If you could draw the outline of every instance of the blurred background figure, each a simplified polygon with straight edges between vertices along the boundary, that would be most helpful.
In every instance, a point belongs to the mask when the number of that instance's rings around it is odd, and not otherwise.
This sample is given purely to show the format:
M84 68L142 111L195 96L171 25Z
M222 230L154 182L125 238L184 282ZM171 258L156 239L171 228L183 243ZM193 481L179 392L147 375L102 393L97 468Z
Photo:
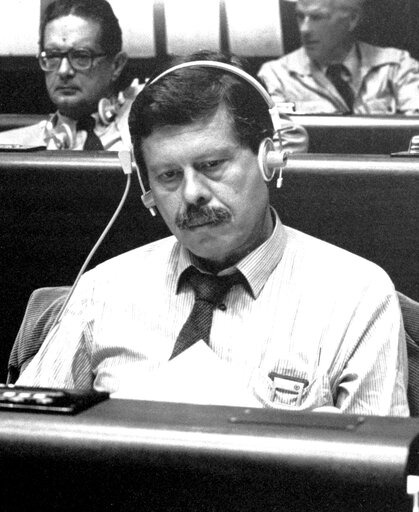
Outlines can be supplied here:
M39 64L45 75L46 86L50 99L58 109L49 119L28 127L8 131L0 133L0 144L18 144L26 146L45 146L49 149L100 150L117 150L130 145L127 119L130 106L140 88L138 81L134 81L124 92L118 91L118 80L127 61L127 56L122 50L122 36L120 24L107 0L56 0L47 6L40 24L39 57Z
M281 58L263 64L259 72L259 76L277 102L294 102L298 113L392 114L396 113L411 114L419 114L419 62L413 59L407 51L391 48L383 48L362 42L357 39L357 28L361 20L365 0L297 0L296 11L302 46L295 51Z

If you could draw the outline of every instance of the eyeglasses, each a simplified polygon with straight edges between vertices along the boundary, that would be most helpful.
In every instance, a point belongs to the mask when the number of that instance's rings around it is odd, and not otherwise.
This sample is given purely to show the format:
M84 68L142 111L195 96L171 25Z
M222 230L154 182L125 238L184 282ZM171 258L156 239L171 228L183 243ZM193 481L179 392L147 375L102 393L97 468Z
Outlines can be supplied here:
M39 54L38 58L40 66L43 71L56 71L60 66L63 58L67 58L70 64L73 69L83 71L88 70L93 66L94 59L107 55L104 53L95 53L87 49L78 49L72 48L67 51L63 52L55 50L43 51Z

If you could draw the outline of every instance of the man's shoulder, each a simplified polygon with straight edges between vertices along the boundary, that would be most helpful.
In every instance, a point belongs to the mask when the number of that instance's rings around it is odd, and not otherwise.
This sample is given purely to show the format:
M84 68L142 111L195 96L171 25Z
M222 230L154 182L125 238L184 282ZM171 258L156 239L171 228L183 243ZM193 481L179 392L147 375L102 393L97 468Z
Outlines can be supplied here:
M162 271L162 266L170 257L177 244L177 240L174 236L170 236L136 248L114 257L100 264L94 269L97 274L109 273L123 269L125 273L133 269L137 272L151 273L155 271Z
M289 227L286 227L287 233L287 242L289 249L298 255L298 259L307 270L316 272L319 279L327 279L331 282L335 281L350 287L355 286L364 286L370 283L381 283L385 288L394 289L394 285L385 270L375 263L354 253L325 241Z
M44 136L44 129L47 121L43 120L35 124L23 127L5 131L0 132L0 144L19 144L27 146L34 146L45 145Z
M262 65L259 73L262 74L266 71L271 70L279 71L280 70L301 69L305 70L308 64L308 58L305 52L303 47L300 48L282 56L280 58L272 60L266 62Z
M402 58L410 58L410 55L408 51L397 48L391 47L382 47L363 42L358 42L358 46L360 51L363 62L372 65L399 64Z

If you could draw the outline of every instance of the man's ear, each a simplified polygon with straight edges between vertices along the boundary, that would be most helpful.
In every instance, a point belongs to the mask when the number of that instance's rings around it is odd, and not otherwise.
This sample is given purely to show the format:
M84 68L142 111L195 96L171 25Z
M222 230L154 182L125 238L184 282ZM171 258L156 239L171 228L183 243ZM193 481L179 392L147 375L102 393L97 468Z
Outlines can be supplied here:
M115 83L119 77L128 60L128 57L126 53L122 51L115 55L115 56L113 60L113 66L112 79Z

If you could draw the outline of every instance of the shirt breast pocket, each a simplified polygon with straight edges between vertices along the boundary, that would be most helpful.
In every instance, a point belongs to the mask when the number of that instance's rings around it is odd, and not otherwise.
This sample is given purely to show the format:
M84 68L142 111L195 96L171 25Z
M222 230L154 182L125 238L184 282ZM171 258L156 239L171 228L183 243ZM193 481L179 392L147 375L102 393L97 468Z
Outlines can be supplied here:
M303 380L307 380L308 384L303 387L301 394L285 385L278 385L278 381L267 376L262 378L258 379L254 386L254 394L261 402L264 407L285 410L291 410L295 411L302 410L308 410L319 407L326 406L333 406L334 402L329 379L325 373L319 375L315 375L311 382L306 379L295 379L296 384ZM287 375L287 379L293 380L292 376Z

